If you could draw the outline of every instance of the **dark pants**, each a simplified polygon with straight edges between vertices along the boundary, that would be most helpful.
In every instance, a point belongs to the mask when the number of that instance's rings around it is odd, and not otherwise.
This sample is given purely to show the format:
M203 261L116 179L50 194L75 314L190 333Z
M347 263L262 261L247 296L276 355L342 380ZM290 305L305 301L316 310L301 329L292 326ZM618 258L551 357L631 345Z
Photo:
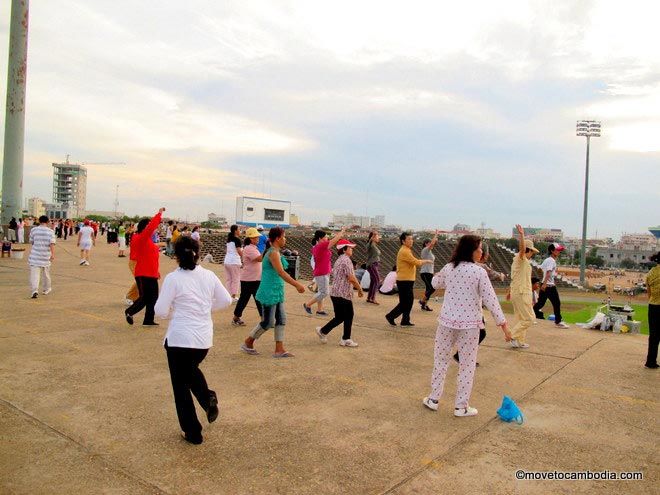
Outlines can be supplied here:
M433 274L431 273L421 273L420 276L425 285L425 295L424 300L427 301L429 300L431 296L435 291L435 290L432 286L431 281L432 283Z
M402 315L401 325L410 323L410 314L414 301L414 295L413 291L414 281L397 281L397 285L399 293L399 304L386 315L390 319L395 319Z
M253 297L255 301L259 315L262 316L262 306L260 302L256 300L256 293L260 285L260 281L240 281L240 296L233 315L238 318L242 317L243 312L249 301L250 297Z
M200 405L205 411L209 409L211 396L215 396L215 392L209 389L204 376L199 366L208 353L208 349L200 349L173 347L169 347L166 341L164 346L166 350L173 391L178 419L182 430L191 438L197 438L201 436L202 427L197 417L192 396L193 394Z
M321 328L321 332L326 335L330 333L330 331L342 323L343 323L343 334L342 339L347 340L351 338L352 325L354 314L353 304L351 300L346 299L339 297L331 296L334 310L334 318L332 319Z
M154 318L155 314L154 309L155 304L158 298L158 292L159 290L157 278L138 276L140 277L135 277L139 295L138 299L126 310L126 313L132 316L145 308L145 316L142 324L147 324L154 323Z
M378 290L380 286L379 261L367 266L367 270L370 276L370 284L367 297L367 300L374 301Z
M555 319L555 324L559 324L562 320L561 315L559 294L555 286L547 286L545 291L543 290L539 290L539 297L538 301L533 308L535 313L538 317L538 312L540 312L548 299L550 300L553 308Z
M648 311L649 333L648 350L646 364L649 365L655 365L657 361L658 348L660 340L660 305L648 304Z

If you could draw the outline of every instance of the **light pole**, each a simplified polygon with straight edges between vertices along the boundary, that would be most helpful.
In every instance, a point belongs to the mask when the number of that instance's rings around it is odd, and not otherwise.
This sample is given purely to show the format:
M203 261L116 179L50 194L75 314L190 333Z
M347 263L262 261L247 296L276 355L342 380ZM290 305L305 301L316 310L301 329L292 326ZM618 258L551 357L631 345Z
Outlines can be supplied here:
M586 262L586 248L587 226L588 198L589 168L589 159L590 137L600 137L601 133L601 122L592 120L578 120L576 128L576 136L586 136L586 151L585 183L584 194L583 221L582 238L580 267L580 282L583 288L586 288L585 280Z

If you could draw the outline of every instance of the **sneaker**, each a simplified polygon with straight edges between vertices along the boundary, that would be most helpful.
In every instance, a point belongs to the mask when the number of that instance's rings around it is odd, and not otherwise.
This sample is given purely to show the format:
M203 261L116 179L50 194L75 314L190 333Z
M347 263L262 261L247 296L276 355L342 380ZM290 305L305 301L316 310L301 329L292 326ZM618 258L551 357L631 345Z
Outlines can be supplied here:
M45 290L41 293L44 295L48 295L50 292L51 294L52 288L49 288Z
M239 299L235 297L233 297L232 300L232 304L236 304L237 303Z
M454 412L454 416L458 417L462 417L475 416L478 414L478 410L475 408L469 406L465 408L455 408Z
M422 308L422 310L429 312L431 312L434 310L427 305L424 305Z
M303 307L306 313L310 315L312 314L312 311L310 307L309 307L304 303L303 302Z
M391 326L396 327L397 325L396 321L392 318L386 315L385 317L387 321Z
M512 339L510 342L510 347L513 348L518 348L520 347L520 343L515 339Z
M565 329L570 328L570 326L562 321L556 324L556 327Z
M38 291L34 291L31 296L32 299L37 299L38 297Z
M528 349L530 347L529 344L525 343L518 343L518 347L522 349Z
M350 339L341 339L339 343L340 346L349 347L358 347L358 343L355 342Z
M316 311L316 314L322 316L326 316L329 314L325 311Z
M245 324L245 323L242 319L238 318L240 319L233 319L232 321L232 325L237 326L244 326Z
M90 265L89 261L84 261L84 266L90 266Z
M79 264L81 266L83 266L85 264L85 260L81 260Z
M414 327L415 325L415 324L411 322L406 322L408 323L401 323L401 326L404 327Z
M134 324L134 320L132 315L131 315L126 312L125 311L125 316L126 320L129 325L133 325Z
M214 422L217 418L219 414L218 401L216 393L214 391L210 391L209 407L207 411L207 419L209 423Z
M132 305L134 301L128 298L125 298L125 299L124 303L128 306L131 306Z
M183 439L190 443L194 445L198 445L202 443L203 442L203 438L201 434L195 435L190 435L186 433L182 433L182 435Z
M327 335L323 334L321 331L321 327L316 327L316 332L319 337L321 343L325 344L326 342L327 344Z
M430 399L429 397L425 397L422 402L423 402L424 407L425 406L429 409L435 411L437 411L439 406L437 400Z
M143 321L142 326L159 326L159 323L153 322L144 322Z

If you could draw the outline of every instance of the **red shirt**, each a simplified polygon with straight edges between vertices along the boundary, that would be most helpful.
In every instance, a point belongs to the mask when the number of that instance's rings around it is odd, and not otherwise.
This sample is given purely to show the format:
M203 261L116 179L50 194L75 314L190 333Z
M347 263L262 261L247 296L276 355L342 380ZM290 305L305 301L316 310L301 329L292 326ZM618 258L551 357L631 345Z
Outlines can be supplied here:
M131 237L130 241L131 259L135 259L137 262L135 269L135 276L158 278L160 277L159 270L159 263L160 249L150 238L161 222L161 214L159 211L151 220L145 229L140 233L134 233Z
M323 239L318 242L312 249L312 255L314 256L315 266L313 272L313 276L320 276L329 275L331 271L331 260L332 254L329 248L329 240Z

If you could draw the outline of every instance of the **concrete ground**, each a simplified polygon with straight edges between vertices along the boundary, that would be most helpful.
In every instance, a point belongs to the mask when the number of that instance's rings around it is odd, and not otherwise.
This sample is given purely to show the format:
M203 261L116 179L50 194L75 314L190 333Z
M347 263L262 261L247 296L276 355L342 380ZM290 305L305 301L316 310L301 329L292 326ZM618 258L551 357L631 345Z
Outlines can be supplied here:
M74 241L59 242L53 267L53 293L29 300L27 260L0 259L0 493L226 494L289 493L317 494L410 493L658 493L659 372L643 368L648 338L637 335L618 335L574 328L562 331L543 321L530 330L528 351L510 350L488 316L488 336L479 351L480 365L470 403L481 411L475 418L456 418L452 415L457 366L451 365L439 412L426 410L420 402L429 390L437 312L423 313L414 308L412 329L390 328L382 317L395 303L394 297L381 297L378 308L357 299L354 337L360 348L339 348L340 329L333 331L326 346L320 345L313 329L328 318L307 317L300 306L305 296L287 290L287 348L297 356L290 360L272 360L272 334L266 334L257 344L261 356L246 356L237 348L258 317L252 305L245 311L246 328L232 327L229 309L215 314L215 346L201 366L212 388L218 391L221 402L220 420L204 429L205 443L192 447L180 438L162 340L165 328L128 327L123 318L123 297L131 281L125 258L117 258L115 248L102 243L93 251L91 267L79 267ZM641 471L644 481L565 481L515 480L517 471ZM495 414L505 393L515 399L525 415L524 426L504 423ZM173 269L174 263L163 256L161 266L164 275ZM224 280L222 265L210 266Z

